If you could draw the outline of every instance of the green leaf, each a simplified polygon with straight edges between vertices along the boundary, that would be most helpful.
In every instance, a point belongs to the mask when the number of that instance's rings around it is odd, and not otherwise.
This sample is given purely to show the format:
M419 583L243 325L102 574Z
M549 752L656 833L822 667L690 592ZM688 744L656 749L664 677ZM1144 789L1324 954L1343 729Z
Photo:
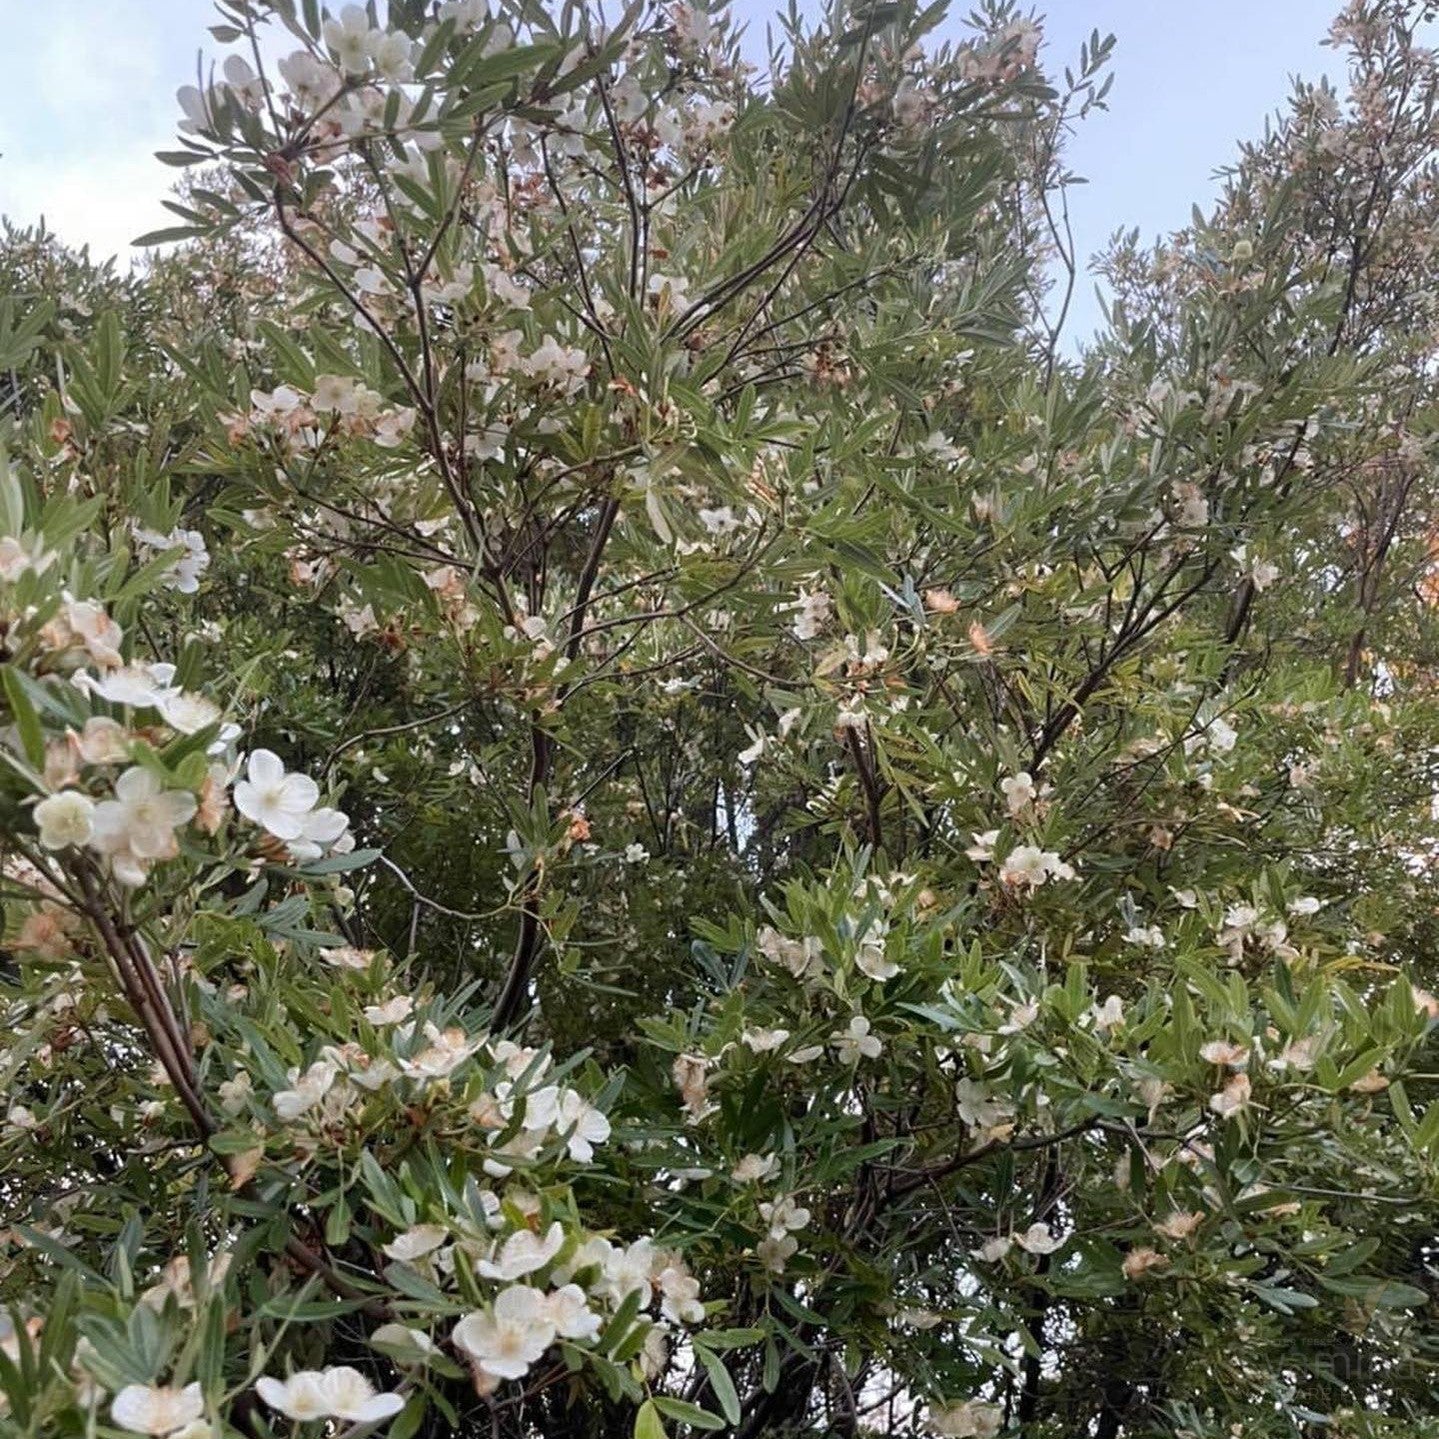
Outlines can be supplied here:
M667 1439L666 1432L659 1412L652 1400L647 1400L637 1409L633 1431L633 1439Z
M378 849L363 849L329 856L297 868L293 872L305 876L321 876L347 872L370 865L382 852Z
M187 240L198 237L205 232L202 228L192 225L166 228L145 233L129 242L137 248L150 247Z
M18 474L8 461L7 457L0 450L0 531L11 537L18 537L25 528L25 498Z
M1270 1286L1252 1281L1249 1286L1251 1291L1259 1300L1282 1314L1291 1315L1297 1310L1316 1308L1319 1301L1312 1295L1288 1288Z
M667 1396L654 1396L653 1403L665 1416L703 1431L712 1431L725 1428L725 1421L718 1416L710 1413L690 1403Z
M741 1418L740 1400L732 1379L722 1360L697 1340L694 1350L705 1369L716 1400L730 1425L737 1425Z
M424 1394L415 1394L410 1396L401 1412L389 1426L387 1439L411 1439L420 1429L428 1407Z
M31 766L38 771L44 769L45 745L43 730L37 714L27 694L19 671L11 664L0 666L0 673L10 711L20 737L24 753Z

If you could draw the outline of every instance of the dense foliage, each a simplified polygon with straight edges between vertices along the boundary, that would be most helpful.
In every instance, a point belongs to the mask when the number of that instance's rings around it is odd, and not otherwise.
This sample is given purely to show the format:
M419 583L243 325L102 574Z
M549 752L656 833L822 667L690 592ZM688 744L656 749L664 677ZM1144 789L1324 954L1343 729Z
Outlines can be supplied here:
M1434 474L1439 58L1421 42L1431 5L1355 0L1334 27L1350 89L1302 86L1264 140L1244 148L1216 208L1152 251L1122 234L1102 261L1115 297L1105 332L1076 360L1061 330L1081 267L1066 221L1066 137L1105 96L1111 43L1097 35L1059 80L1045 75L1039 25L1002 0L959 22L901 0L788 19L766 68L747 63L730 20L691 6L412 0L323 12L315 0L221 0L216 68L182 91L174 247L129 277L32 232L0 243L0 761L5 927L0 1055L0 1430L19 1435L691 1435L1359 1436L1435 1434L1439 1075L1435 881L1439 551Z

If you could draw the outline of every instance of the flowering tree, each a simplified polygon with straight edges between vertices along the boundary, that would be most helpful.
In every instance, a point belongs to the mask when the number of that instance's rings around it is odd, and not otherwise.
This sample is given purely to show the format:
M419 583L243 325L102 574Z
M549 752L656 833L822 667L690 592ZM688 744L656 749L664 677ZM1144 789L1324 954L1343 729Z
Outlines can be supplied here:
M1211 214L1155 253L1114 247L1114 323L1082 363L1059 348L1077 263L1065 218L1065 137L1104 96L1110 43L1096 35L1059 85L1040 71L1038 25L998 2L939 44L940 12L884 3L789 21L767 71L749 67L723 14L638 3L622 14L465 0L324 11L312 0L224 0L212 35L226 55L182 93L178 250L124 281L32 234L8 237L0 561L7 1114L0 1136L0 1422L18 1434L535 1434L1346 1435L1427 1432L1439 1096L1433 1062L1434 550L1430 478L1435 57L1419 43L1427 6L1363 0L1335 28L1354 59L1352 100L1305 88Z

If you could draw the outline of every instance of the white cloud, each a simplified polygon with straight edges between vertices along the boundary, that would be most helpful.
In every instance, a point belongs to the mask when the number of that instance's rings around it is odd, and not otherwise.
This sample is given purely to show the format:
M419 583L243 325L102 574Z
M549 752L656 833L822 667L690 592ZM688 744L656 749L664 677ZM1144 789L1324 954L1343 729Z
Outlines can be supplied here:
M0 212L17 224L31 224L43 217L53 231L71 245L89 245L94 259L131 255L129 242L145 232L183 223L160 206L175 172L168 170L154 159L151 145L139 144L127 149L112 149L59 164L44 161L17 164L8 158L0 159Z
M26 225L44 217L52 229L71 245L89 244L95 258L130 254L129 241L143 232L179 222L160 207L176 175L153 158L154 150L172 146L177 109L173 92L194 70L193 52L207 39L203 26L213 18L207 0L52 0L46 4L1 0L7 54L13 60L0 91L0 214Z

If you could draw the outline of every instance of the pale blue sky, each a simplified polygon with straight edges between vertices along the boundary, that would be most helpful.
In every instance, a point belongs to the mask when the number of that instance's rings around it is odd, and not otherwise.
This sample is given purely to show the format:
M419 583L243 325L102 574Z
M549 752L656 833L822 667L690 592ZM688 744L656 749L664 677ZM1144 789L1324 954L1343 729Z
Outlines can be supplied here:
M1137 224L1147 238L1186 223L1191 203L1213 197L1212 170L1232 157L1237 140L1255 135L1288 92L1290 75L1334 72L1335 53L1318 45L1339 0L1053 0L1046 8L1051 66L1071 60L1092 28L1118 35L1110 113L1091 118L1072 146L1073 167L1091 182L1073 193L1073 215L1081 254L1096 250L1116 226ZM176 87L194 78L196 57L213 17L209 0L0 0L0 27L9 61L0 95L0 213L30 222L43 212L60 235L99 254L127 254L130 238L170 222L159 204L173 175L151 156L173 142ZM760 35L774 6L766 0L737 0L735 10ZM1084 281L1073 321L1080 334L1096 325L1099 315Z

